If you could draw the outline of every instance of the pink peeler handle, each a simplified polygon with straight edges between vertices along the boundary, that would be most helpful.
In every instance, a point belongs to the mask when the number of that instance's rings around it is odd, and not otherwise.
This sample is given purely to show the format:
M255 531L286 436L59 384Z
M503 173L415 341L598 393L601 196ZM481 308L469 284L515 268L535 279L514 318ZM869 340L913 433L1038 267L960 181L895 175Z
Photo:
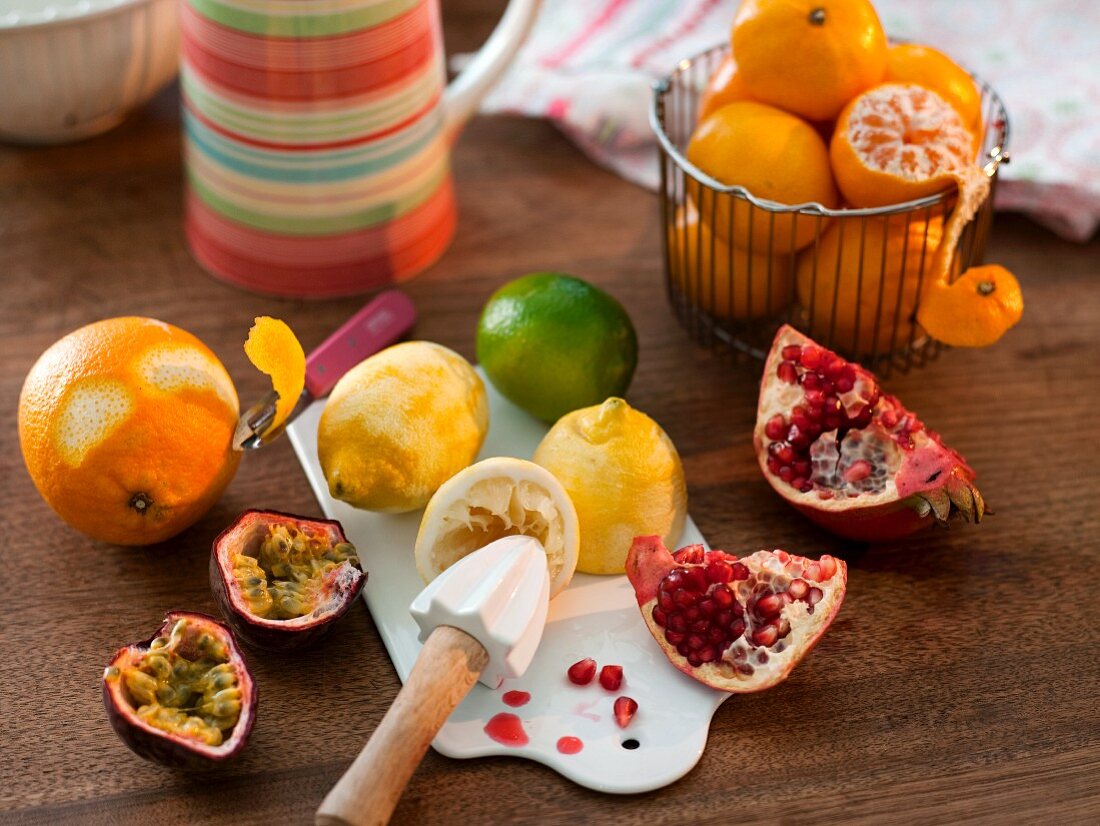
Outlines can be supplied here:
M314 399L326 396L342 376L364 359L393 343L412 327L418 317L413 303L404 293L397 290L389 290L379 294L309 354L306 363L305 389Z

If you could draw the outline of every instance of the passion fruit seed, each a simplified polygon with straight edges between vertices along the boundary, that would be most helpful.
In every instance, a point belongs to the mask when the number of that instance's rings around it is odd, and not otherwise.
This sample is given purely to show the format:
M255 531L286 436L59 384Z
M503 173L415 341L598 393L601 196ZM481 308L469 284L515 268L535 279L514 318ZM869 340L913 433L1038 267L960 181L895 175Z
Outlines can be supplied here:
M309 534L292 525L273 524L260 544L256 556L241 553L235 557L233 572L251 614L264 619L286 620L309 615L321 600L327 575L346 562L357 565L358 561L354 546L346 542L332 543L325 533Z
M791 629L789 620L783 616L783 608L794 602L804 602L806 614L814 614L814 606L823 596L823 591L810 583L827 581L835 575L838 567L835 558L826 555L816 562L802 562L783 552L774 552L783 569L768 578L750 578L750 570L734 556L721 551L707 551L699 544L678 550L672 557L681 567L675 567L660 581L652 618L664 631L665 639L694 667L725 660L743 675L751 675L755 669L750 660L762 665L768 661L767 648L781 653Z
M154 639L148 651L128 666L108 671L108 676L117 673L121 675L127 698L135 708L137 717L150 726L213 746L221 745L226 733L236 727L241 711L241 696L236 670L230 662L227 646L204 631L199 631L185 619L179 619L168 634Z

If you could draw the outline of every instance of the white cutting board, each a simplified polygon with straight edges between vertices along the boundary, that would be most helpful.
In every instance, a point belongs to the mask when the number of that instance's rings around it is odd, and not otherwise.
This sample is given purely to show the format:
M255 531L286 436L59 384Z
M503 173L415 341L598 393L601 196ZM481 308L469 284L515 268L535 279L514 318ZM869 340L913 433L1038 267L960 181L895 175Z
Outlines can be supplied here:
M456 758L505 755L537 760L584 787L611 793L638 793L665 786L686 774L701 758L713 712L730 695L707 688L682 674L667 661L642 620L627 577L577 574L567 589L550 603L546 629L536 657L525 675L491 691L479 682L453 713L432 743L437 752ZM414 568L413 547L422 512L392 515L361 511L331 497L317 458L316 435L323 399L305 410L286 431L326 516L340 521L370 575L362 592L400 678L405 681L419 652L418 629L407 609L424 585ZM508 456L529 459L548 428L501 397L487 381L491 427L479 457ZM567 667L585 657L624 667L624 686L612 695L595 681L581 688L566 679ZM520 748L496 742L484 730L488 721L500 712L518 715L530 742ZM622 694L634 698L640 707L628 729L617 728L612 711L613 700ZM579 737L584 747L576 754L563 754L556 749L559 737ZM508 691L529 691L531 700L519 707L508 707L501 698ZM704 540L690 517L678 547Z

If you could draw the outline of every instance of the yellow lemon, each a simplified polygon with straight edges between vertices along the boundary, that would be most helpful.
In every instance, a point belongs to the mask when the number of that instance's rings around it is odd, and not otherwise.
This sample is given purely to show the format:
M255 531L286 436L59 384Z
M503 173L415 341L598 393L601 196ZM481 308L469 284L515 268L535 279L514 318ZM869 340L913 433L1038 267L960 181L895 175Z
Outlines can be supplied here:
M536 449L534 459L560 480L576 509L580 527L580 548L577 569L585 573L604 574L623 573L626 555L636 535L659 535L670 545L680 539L686 516L687 490L681 461L673 443L658 424L642 412L632 409L624 400L613 397L601 404L564 415L550 430Z
M521 535L538 538L547 554L551 599L567 586L576 568L578 556L578 519L576 511L562 484L547 470L532 462L513 458L496 457L484 460L461 471L442 485L431 499L422 518L414 550L418 573L428 583L461 558L504 536Z
M358 507L383 512L403 512L423 507L441 484L473 461L484 440L490 422L484 384L464 358L447 348L431 342L415 341L392 346L357 365L338 382L326 404L318 426L318 457L332 496Z

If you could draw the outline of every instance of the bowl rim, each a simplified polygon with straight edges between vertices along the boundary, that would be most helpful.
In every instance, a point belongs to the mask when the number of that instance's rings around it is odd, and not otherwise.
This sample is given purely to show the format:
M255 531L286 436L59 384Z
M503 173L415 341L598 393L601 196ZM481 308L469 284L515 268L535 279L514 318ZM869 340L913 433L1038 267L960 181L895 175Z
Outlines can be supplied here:
M124 12L138 6L149 5L161 0L55 0L34 11L21 13L13 11L0 15L0 36L25 31L47 29Z
M676 76L689 69L694 62L717 52L725 52L729 47L728 42L721 42L699 51L678 61L673 70L653 83L649 111L649 122L663 153L673 160L684 174L718 194L727 194L747 201L771 213L795 213L829 217L852 217L881 216L905 213L932 206L945 202L954 195L953 187L915 200L885 206L860 208L829 208L818 202L787 205L756 196L743 186L723 184L694 166L673 142L664 126L664 97L671 89ZM1008 115L1003 100L993 87L979 75L967 70L980 89L991 97L999 123L995 126L989 123L986 128L999 128L1001 132L998 144L990 149L982 169L986 176L993 179L1001 164L1009 162L1008 147L1010 132ZM904 39L890 37L890 44L909 42ZM662 170L665 162L661 158Z

